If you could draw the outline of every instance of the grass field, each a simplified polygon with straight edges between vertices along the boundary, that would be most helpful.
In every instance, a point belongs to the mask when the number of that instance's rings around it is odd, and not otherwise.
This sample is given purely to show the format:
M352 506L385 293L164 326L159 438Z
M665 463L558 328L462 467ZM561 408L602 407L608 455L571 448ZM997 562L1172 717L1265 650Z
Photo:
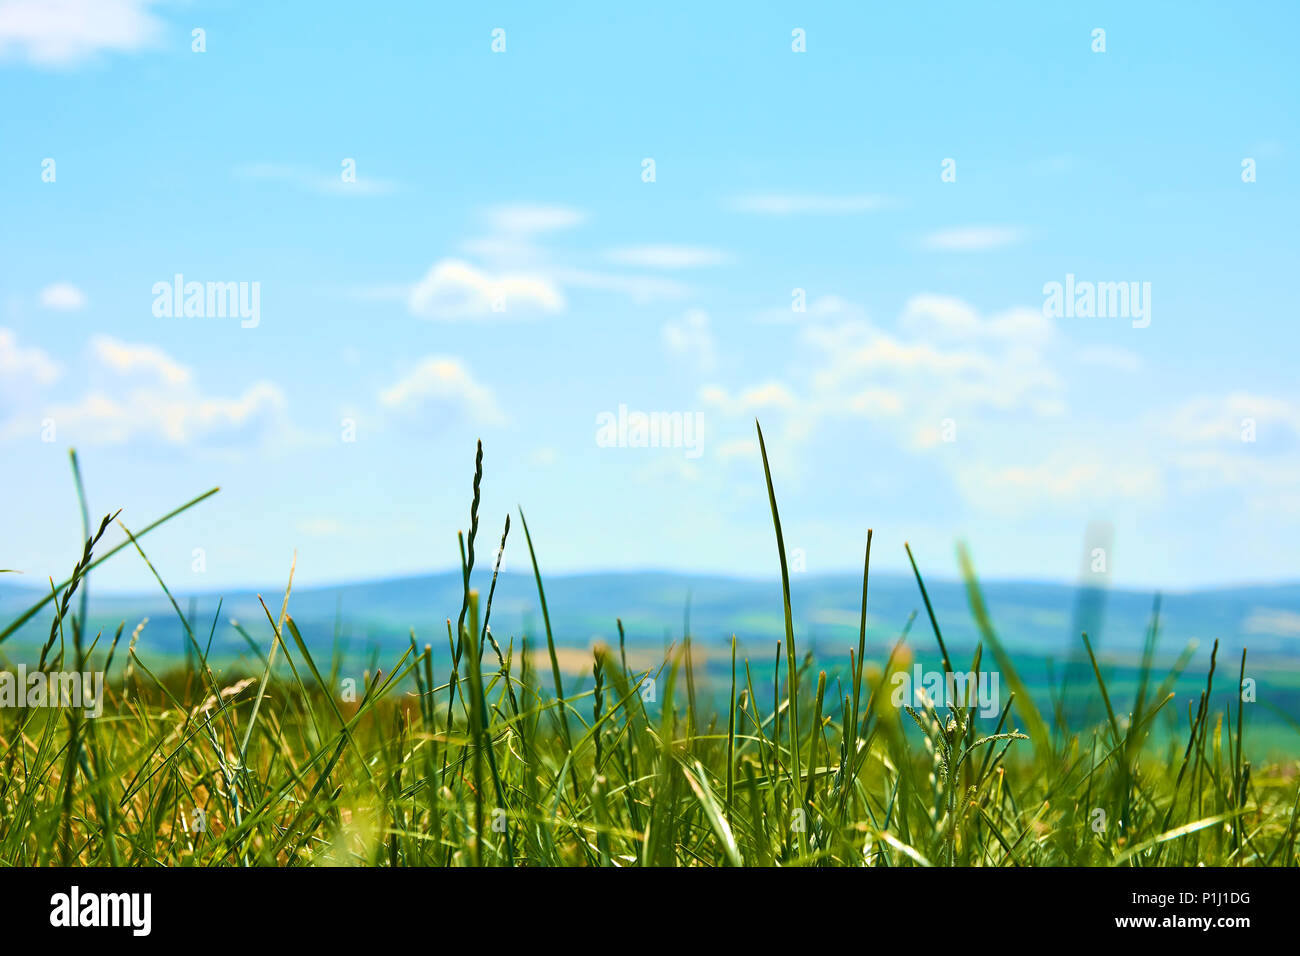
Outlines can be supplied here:
M1133 699L1112 698L1084 636L1106 715L1096 727L1067 728L1058 709L1033 702L986 612L970 562L963 562L972 611L982 639L971 662L952 661L915 563L924 616L905 623L888 661L863 661L872 535L865 536L860 644L847 663L847 688L801 651L790 613L790 585L775 491L759 431L785 601L786 634L755 683L756 667L733 652L727 707L699 707L689 635L652 668L631 668L623 642L591 650L591 688L567 697L541 572L546 546L506 524L501 545L526 550L534 572L545 633L534 640L492 634L493 573L485 596L469 586L484 548L478 517L483 449L476 459L469 530L460 538L465 593L437 644L416 639L399 658L350 685L337 660L315 661L292 615L292 570L283 597L262 605L274 637L256 673L215 672L208 662L210 634L192 626L172 600L192 644L191 666L155 674L123 625L113 634L84 634L86 574L121 549L148 561L141 538L208 496L211 491L98 554L113 515L86 525L86 548L70 578L0 633L0 643L37 615L49 615L49 638L30 671L110 673L99 717L75 708L0 706L0 865L249 866L358 865L746 865L881 866L1184 865L1294 866L1300 805L1300 760L1255 767L1244 757L1244 706L1216 708L1211 701L1237 698L1247 661L1212 656L1200 698L1178 714L1174 738L1153 740L1185 661L1162 673L1151 667L1159 627L1154 615ZM921 639L934 644L947 672L998 672L1003 695L995 708L969 695L951 705L894 706L889 681Z

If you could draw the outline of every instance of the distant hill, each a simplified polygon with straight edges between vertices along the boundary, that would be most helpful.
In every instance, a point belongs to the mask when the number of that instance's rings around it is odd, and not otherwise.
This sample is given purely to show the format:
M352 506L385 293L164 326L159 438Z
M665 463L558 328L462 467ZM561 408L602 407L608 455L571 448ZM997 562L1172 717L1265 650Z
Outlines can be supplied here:
M734 633L751 656L767 656L783 633L780 581L647 572L552 576L544 581L554 634L561 647L585 647L597 638L616 641L616 618L622 618L630 647L659 648L682 635L689 607L690 631L698 646L725 645ZM430 641L438 652L447 646L446 619L458 616L462 590L459 575L454 572L294 590L289 609L312 647L330 647L337 629L356 650L373 644L386 651L407 645L412 627L420 644ZM1101 593L1048 583L985 581L983 590L998 634L1008 648L1038 656L1074 655L1085 626L1101 652L1125 658L1140 652L1152 605L1152 594L1117 590ZM1207 648L1217 637L1227 649L1249 645L1252 655L1300 657L1300 584L1219 589L1163 596L1160 648L1172 655L1194 638ZM861 580L853 575L792 575L793 610L799 647L841 657L857 641ZM111 632L124 620L128 634L145 616L150 620L140 640L140 650L165 655L181 652L183 631L163 593L123 595L96 593L91 584L91 630ZM934 638L914 579L898 575L872 575L868 605L869 651L881 656L914 610L913 647L932 648ZM525 633L539 640L544 633L535 582L530 574L501 575L492 609L492 631L502 642ZM245 653L249 647L228 622L233 617L266 647L270 631L254 591L226 593L213 641L214 655ZM978 640L963 583L935 580L926 582L944 637L955 652L969 653ZM194 612L194 629L206 642L220 594L175 594L182 610ZM8 622L37 599L39 591L4 581L0 585L0 621ZM51 617L47 608L0 649L7 652L44 640ZM273 613L279 611L282 595L272 588L262 593ZM474 583L485 599L491 575L476 573Z

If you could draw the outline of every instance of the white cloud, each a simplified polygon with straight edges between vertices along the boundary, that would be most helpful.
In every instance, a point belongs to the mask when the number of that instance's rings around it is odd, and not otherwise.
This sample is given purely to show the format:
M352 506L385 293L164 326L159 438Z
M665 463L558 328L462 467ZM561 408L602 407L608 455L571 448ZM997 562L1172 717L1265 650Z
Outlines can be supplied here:
M799 479L811 443L819 456L832 455L842 443L867 441L898 461L899 472L949 483L956 496L976 513L1018 516L1048 513L1085 519L1088 513L1156 514L1169 503L1191 500L1188 496L1231 495L1243 523L1267 513L1288 521L1300 517L1300 401L1243 391L1199 396L1143 417L1121 411L1105 419L1067 417L1067 383L1090 385L1091 364L1127 371L1142 367L1136 354L1108 346L1079 347L1034 307L985 312L960 299L935 294L909 298L892 327L877 325L859 306L828 295L809 302L792 337L782 374L752 385L712 384L700 390L701 402L712 412L719 460L738 459L749 451L754 415L761 416L771 452L786 456L785 475ZM1256 441L1243 440L1243 426L1254 424Z
M892 422L902 440L913 449L932 446L929 438L943 419L952 418L971 423L985 413L1027 413L1038 418L1060 414L1063 408L1064 382L1048 358L1057 330L1033 309L1015 308L985 317L963 300L923 294L906 302L897 332L886 331L863 319L835 320L840 315L854 312L842 307L828 313L828 321L805 324L800 337L813 351L814 359L799 410L809 429L820 419L848 414Z
M1170 459L1184 490L1195 493L1223 489L1236 489L1240 500L1259 514L1274 516L1282 514L1300 515L1300 493L1297 489L1300 476L1300 457L1293 453L1276 456L1264 457L1253 454L1257 446L1243 444L1235 449L1212 449L1172 454Z
M725 264L731 261L730 255L722 250L697 246L673 244L648 244L614 249L606 253L607 259L618 264L657 269L681 269L707 267Z
M292 432L286 414L287 402L282 390L270 381L256 381L235 396L207 395L200 390L191 371L155 346L122 342L100 335L91 340L89 352L93 370L108 377L76 399L30 403L0 424L0 439L35 434L45 418L53 421L62 439L88 444L118 444L142 438L181 446L199 440L216 443L255 433L265 438L289 439ZM4 362L3 334L0 334L0 363Z
M189 383L191 379L190 370L172 359L156 346L145 344L131 344L122 342L107 336L99 335L91 339L90 348L93 356L98 363L116 373L125 375L140 371L150 374L165 384L179 386Z
M87 298L83 291L73 284L64 282L58 282L47 286L40 292L39 299L41 306L47 309L59 311L73 311L83 309L87 303Z
M130 52L150 45L158 38L162 24L149 10L158 0L0 0L0 57L17 56L39 66L70 66L90 58L103 51Z
M996 343L1001 346L1040 349L1049 344L1057 335L1057 326L1043 315L1040 309L1017 307L984 318L970 304L954 297L929 294L913 296L905 305L901 326L908 331L918 334L928 342L973 342Z
M716 385L709 385L702 388L700 394L704 402L722 409L728 415L742 415L749 416L756 412L766 409L793 409L798 403L798 399L787 385L778 381L771 380L742 390L734 396L724 387Z
M57 381L61 374L61 366L43 350L36 347L20 347L15 332L6 328L0 328L0 382L21 386L28 384L43 386Z
M1300 517L1300 454L1297 450L1297 440L1300 436L1300 405L1286 399L1256 393L1238 392L1221 395L1203 395L1190 398L1167 410L1146 416L1147 430L1172 442L1163 455L1181 490L1193 494L1227 490L1254 515L1267 515L1268 519Z
M899 452L927 455L935 467L957 481L956 470L967 466L974 448L995 446L1008 456L1001 464L1012 468L1025 446L1022 429L1036 422L1050 435L1050 422L1064 411L1065 384L1053 363L1058 333L1036 310L1015 308L986 315L962 300L923 294L905 303L895 329L885 329L868 320L861 307L828 295L810 303L789 352L791 365L786 375L735 391L716 384L701 390L702 400L720 411L720 442L743 439L757 413L780 439L796 471L800 468L798 447L817 433L850 441L891 441ZM954 420L962 437L979 436L980 446L962 445L963 455L942 454L941 429L946 418ZM976 478L998 478L990 468ZM1011 470L1007 480L1014 481L1020 474Z
M255 383L235 397L209 397L190 389L180 390L137 388L120 395L94 390L75 402L54 404L45 408L42 417L51 419L60 430L75 436L77 441L92 444L118 444L139 438L152 438L169 444L184 445L198 439L219 439L261 427L282 416L286 405L284 394L275 384L263 381ZM10 435L17 433L12 420L3 433Z
M322 194L346 197L368 197L386 195L396 192L397 184L391 180L375 179L363 175L358 171L354 180L346 182L343 178L342 158L337 171L326 173L305 166L277 163L251 163L236 167L235 174L241 178L286 184L299 189Z
M585 222L588 215L582 210L564 205L537 203L519 203L491 206L485 212L486 218L492 229L498 232L531 234L569 229Z
M487 234L465 238L456 244L457 250L481 264L485 273L527 277L550 288L550 300L562 302L566 289L581 289L623 296L640 305L663 300L676 300L689 296L689 286L664 276L610 271L597 264L598 257L608 262L610 256L597 257L597 253L549 248L545 241L553 234L579 226L589 219L587 211L555 203L507 203L487 207L481 214L487 226ZM692 264L703 265L698 251L687 247L640 247L634 247L629 257L640 260L632 264L674 268Z
M1067 443L1060 434L1045 451L1038 451L1048 433L1023 432L1003 443L1001 459L955 457L951 471L965 498L989 511L1022 512L1073 503L1112 508L1125 501L1159 504L1168 490L1177 498L1229 491L1239 506L1254 516L1267 515L1272 519L1300 517L1300 494L1297 490L1300 462L1295 439L1300 433L1300 409L1286 400L1239 392L1233 395L1196 398L1152 413L1139 422L1106 422L1091 439L1072 429ZM1242 441L1242 420L1256 415L1257 441Z
M922 245L930 250L964 252L985 251L1004 247L1024 240L1028 234L1026 230L1019 226L980 225L945 228L932 233L923 238Z
M478 382L457 357L432 355L424 358L405 376L381 392L379 398L382 405L395 412L410 416L419 416L450 409L481 424L501 424L506 420L490 388Z
M1218 396L1200 396L1189 399L1173 409L1168 418L1168 431L1182 442L1195 443L1226 442L1242 443L1248 424L1253 426L1257 441L1263 439L1270 430L1277 429L1300 436L1300 406L1287 400L1259 394L1239 392Z
M904 307L903 324L911 330L923 333L933 332L970 338L978 333L982 324L977 310L962 300L952 297L928 294L913 296Z
M489 274L461 260L445 259L435 264L421 281L412 287L407 299L408 308L414 315L437 319L476 318L495 314L516 315L540 311L554 313L562 311L566 303L560 288L543 276L518 274Z
M846 195L766 193L734 197L726 202L726 206L733 211L770 216L817 215L850 215L876 211L894 204L890 198L873 194L850 194Z
M414 284L386 283L351 288L348 293L361 301L397 301L405 303L413 314L435 319L461 319L491 316L494 292L502 292L506 313L559 313L567 309L567 288L622 296L639 305L685 299L691 292L690 287L676 280L657 275L616 273L547 263L541 251L528 242L505 236L467 240L459 244L464 251L477 251L493 268L480 268L458 259L441 259L420 282Z
M984 510L996 513L1019 514L1075 503L1112 504L1118 499L1159 500L1164 484L1160 469L1153 464L1120 462L1104 449L1074 448L1056 450L1043 459L1029 464L989 464L981 461L959 462L953 470L957 486L967 500Z
M702 310L694 309L689 311L679 320L666 323L663 328L663 336L665 344L672 353L689 357L694 361L701 371L711 371L715 364L715 347L708 314Z

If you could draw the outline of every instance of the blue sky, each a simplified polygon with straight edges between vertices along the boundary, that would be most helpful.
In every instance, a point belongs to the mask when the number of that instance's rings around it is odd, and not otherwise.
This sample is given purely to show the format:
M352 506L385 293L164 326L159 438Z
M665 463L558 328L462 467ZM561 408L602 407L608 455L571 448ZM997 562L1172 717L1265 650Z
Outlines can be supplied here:
M809 573L858 568L866 527L876 529L875 566L901 568L907 539L930 574L954 575L953 542L965 539L985 576L1075 579L1088 544L1103 543L1114 584L1171 588L1298 577L1300 562L1300 391L1295 387L1298 103L1295 5L938 5L659 4L615 12L603 4L492 4L461 12L430 4L69 2L61 16L30 0L0 0L0 444L5 460L0 562L35 584L72 567L80 532L66 449L79 449L95 515L119 508L134 528L214 484L222 494L145 541L150 556L177 590L282 582L296 547L299 582L320 583L455 567L477 436L486 444L482 539L495 542L506 511L524 505L545 572L653 568L770 576L777 568L752 420L763 421L787 534ZM186 281L258 284L257 326L226 316L158 317L153 288L181 273ZM1067 279L1149 288L1149 319L1044 315L1045 285ZM595 422L618 409L699 416L700 449L601 446ZM97 587L146 588L148 570L124 555L97 576Z

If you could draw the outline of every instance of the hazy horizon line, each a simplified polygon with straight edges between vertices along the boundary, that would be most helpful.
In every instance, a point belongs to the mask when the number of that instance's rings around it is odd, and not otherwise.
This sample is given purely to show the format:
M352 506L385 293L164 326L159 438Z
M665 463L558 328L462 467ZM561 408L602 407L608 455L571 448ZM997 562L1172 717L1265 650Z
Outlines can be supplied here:
M743 583L780 585L780 574L754 574L649 567L636 569L580 570L555 571L543 575L543 582L590 577L640 577L655 576ZM1108 592L1144 595L1191 595L1230 591L1300 588L1300 577L1265 580L1247 580L1171 588L1138 584L1102 584L1096 588ZM350 579L294 583L294 592L337 590L429 578L451 577L460 579L461 569L447 568L363 575ZM1084 581L1014 576L981 576L977 577L981 586L1027 586L1069 589L1084 589ZM187 589L172 586L172 590L191 596L245 594L274 594L283 592L283 583L265 584L232 583L222 586ZM796 572L791 575L791 589L798 590L799 580L861 579L861 570L828 570L813 572ZM99 595L120 598L143 598L159 593L156 589L123 588L111 585L95 588ZM17 571L0 577L0 588L37 592L46 590L21 579L26 576ZM911 581L913 576L905 569L888 568L870 572L871 579L894 578ZM925 574L926 585L965 585L960 577L941 574ZM500 577L533 579L533 572L501 569ZM472 572L476 581L492 574L491 565L480 565Z

